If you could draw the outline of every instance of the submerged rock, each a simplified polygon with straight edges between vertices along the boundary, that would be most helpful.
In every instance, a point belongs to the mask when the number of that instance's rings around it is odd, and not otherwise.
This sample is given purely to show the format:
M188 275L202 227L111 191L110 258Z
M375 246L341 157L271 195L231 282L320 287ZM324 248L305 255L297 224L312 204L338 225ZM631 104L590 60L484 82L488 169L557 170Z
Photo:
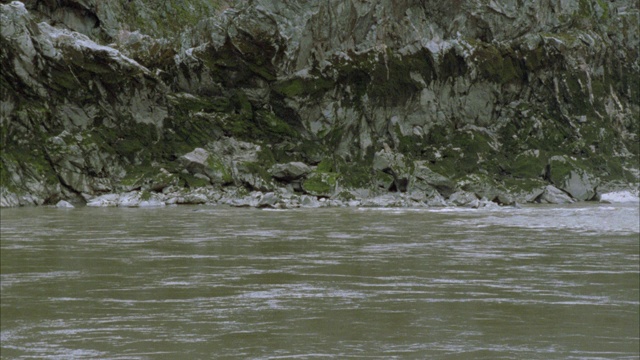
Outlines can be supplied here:
M75 206L68 202L63 200L61 200L54 206L57 208L75 208Z

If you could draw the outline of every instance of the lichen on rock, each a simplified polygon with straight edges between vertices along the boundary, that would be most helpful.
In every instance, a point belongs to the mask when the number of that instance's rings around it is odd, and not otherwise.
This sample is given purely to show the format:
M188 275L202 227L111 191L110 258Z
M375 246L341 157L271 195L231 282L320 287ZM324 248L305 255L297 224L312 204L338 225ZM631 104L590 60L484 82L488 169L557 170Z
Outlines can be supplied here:
M296 2L277 0L108 1L72 0L61 2L14 1L0 5L0 128L2 136L0 158L0 206L56 204L63 199L77 205L106 195L139 192L150 199L175 190L197 195L174 195L170 203L215 202L213 193L235 188L229 194L257 191L276 195L282 188L297 195L327 198L323 203L365 204L367 200L351 195L366 192L377 203L415 205L472 203L472 197L505 205L528 201L596 200L598 189L610 183L637 184L640 128L638 30L640 11L633 1L568 0L556 3L504 1L390 1ZM249 201L280 207L271 195Z

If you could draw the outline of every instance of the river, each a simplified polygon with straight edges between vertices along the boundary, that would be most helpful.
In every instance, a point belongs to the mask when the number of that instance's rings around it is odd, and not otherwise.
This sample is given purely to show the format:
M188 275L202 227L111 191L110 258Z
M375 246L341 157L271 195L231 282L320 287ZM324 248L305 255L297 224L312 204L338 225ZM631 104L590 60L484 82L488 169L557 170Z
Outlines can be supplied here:
M22 208L1 210L1 354L3 359L323 359L638 359L640 352L639 204L584 204L490 209L364 209L342 208L275 211L199 206L134 209L112 208Z

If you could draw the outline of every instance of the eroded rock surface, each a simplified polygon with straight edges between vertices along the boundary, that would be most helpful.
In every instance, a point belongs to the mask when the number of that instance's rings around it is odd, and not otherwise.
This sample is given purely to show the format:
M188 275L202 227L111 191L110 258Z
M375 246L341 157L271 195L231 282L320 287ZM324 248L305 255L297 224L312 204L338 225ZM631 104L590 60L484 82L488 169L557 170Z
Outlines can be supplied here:
M240 1L125 1L71 0L62 2L18 1L0 4L1 126L2 134L0 206L56 204L61 200L109 206L113 202L103 196L143 193L145 199L131 198L131 204L155 200L168 204L221 202L213 194L244 199L243 191L276 194L239 202L277 206L288 202L273 202L281 187L295 196L310 196L330 204L385 204L391 206L450 204L482 206L484 200L508 206L525 201L566 201L595 199L599 188L609 183L638 184L638 137L640 112L638 30L640 8L635 1L570 0L558 2L484 1L306 1L264 0ZM318 205L307 197L298 200Z

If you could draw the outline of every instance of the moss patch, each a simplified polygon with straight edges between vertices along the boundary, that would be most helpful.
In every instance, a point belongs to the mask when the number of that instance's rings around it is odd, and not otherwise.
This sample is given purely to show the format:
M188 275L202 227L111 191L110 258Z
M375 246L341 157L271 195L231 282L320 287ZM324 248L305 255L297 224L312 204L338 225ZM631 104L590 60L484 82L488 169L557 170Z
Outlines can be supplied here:
M488 44L483 43L475 49L472 59L477 65L481 76L486 79L493 82L504 84L514 81L521 81L524 76L522 69L523 65L515 54L511 54L508 50L504 53L496 47Z
M318 196L324 196L326 197L331 196L336 186L339 175L338 173L313 172L303 181L302 186L303 190L307 193L311 195Z
M311 77L307 78L294 78L274 83L272 86L272 90L281 95L289 98L298 97L318 96L327 91L331 90L335 85L331 79L324 77Z

